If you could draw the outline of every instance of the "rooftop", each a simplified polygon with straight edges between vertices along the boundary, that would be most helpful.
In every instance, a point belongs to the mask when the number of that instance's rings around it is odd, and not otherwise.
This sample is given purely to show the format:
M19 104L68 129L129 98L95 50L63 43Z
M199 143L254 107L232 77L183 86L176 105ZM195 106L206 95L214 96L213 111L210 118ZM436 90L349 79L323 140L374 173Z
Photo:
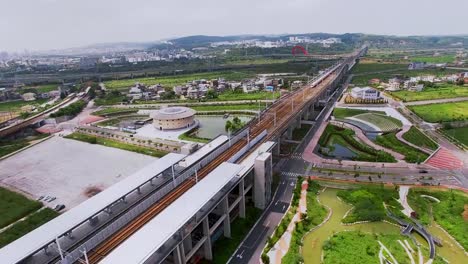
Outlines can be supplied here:
M126 240L99 263L105 264L108 263L143 263L149 259L153 254L181 228L206 204L227 184L236 177L243 168L241 165L224 162L209 174L205 178L195 185L139 230Z
M155 119L162 120L170 120L184 118L190 117L195 115L196 111L190 108L176 106L178 107L171 107L163 108L154 112L151 116Z

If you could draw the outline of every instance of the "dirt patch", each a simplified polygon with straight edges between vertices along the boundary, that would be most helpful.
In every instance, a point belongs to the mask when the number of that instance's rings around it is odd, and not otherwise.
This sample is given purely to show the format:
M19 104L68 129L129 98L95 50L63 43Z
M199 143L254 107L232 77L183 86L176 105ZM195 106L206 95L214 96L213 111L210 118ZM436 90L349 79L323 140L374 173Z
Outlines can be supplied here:
M464 213L463 211L462 215L465 221L468 221L468 204L465 204L464 207Z
M101 187L93 186L91 187L89 187L85 189L84 194L88 198L93 196L99 193L103 190Z

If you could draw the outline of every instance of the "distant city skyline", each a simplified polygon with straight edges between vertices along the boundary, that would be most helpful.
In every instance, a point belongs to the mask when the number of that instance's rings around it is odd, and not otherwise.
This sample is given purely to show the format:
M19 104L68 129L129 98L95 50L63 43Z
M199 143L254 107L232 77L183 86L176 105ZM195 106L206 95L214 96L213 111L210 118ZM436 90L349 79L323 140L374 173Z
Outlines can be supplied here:
M385 35L468 35L463 13L457 10L468 10L468 1L458 0L437 1L433 0L360 0L350 1L328 0L293 0L289 1L273 0L239 0L235 1L213 0L186 1L178 0L169 1L151 0L101 0L97 1L87 0L0 0L0 7L2 11L0 18L0 51L48 50L78 47L99 43L126 42L146 42L192 35L217 35L222 36L252 34L291 34L320 32L333 33L359 33Z

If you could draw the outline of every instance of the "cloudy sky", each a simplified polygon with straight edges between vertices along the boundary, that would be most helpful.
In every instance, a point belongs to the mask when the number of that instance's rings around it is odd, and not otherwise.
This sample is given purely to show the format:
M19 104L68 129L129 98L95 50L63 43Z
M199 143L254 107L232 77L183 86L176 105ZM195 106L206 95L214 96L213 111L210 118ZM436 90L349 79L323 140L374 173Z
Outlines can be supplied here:
M326 32L335 33L357 32L379 34L406 35L468 34L466 11L468 7L468 0L239 0L0 0L0 50L19 51L24 49L39 50L74 47L90 44L123 41L152 41L167 38L198 34L215 35L301 33Z

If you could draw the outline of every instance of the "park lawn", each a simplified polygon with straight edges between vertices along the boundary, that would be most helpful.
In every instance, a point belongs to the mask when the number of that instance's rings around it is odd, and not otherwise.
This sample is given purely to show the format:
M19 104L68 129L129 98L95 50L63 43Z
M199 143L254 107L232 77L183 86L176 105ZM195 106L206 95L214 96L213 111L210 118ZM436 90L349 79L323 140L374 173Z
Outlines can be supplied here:
M400 141L396 136L396 132L391 132L393 133L388 133L377 137L375 141L378 144L386 148L391 149L405 156L405 161L412 163L420 163L424 161L428 158L428 154L424 153L419 150L408 145Z
M71 134L64 137L67 138L85 142L92 144L97 144L109 147L112 147L120 149L134 152L151 156L156 157L162 157L168 153L163 151L145 147L128 144L117 141L99 137L92 136L77 132Z
M28 102L20 100L18 101L0 102L0 112L19 112L21 111L21 107L24 106L29 105L38 106L48 101L48 99L36 99L38 100Z
M16 221L37 210L43 206L40 202L31 200L20 194L9 190L2 187L0 187L0 229Z
M437 87L431 88L426 88L422 91L418 92L406 91L400 91L390 92L391 95L400 99L405 102L441 99L455 98L462 97L468 97L468 87L459 86L453 85L448 85L446 86Z
M423 56L413 57L409 60L417 62L436 63L449 63L454 62L455 58L455 56L453 55L446 55L442 56Z
M421 147L427 148L432 150L436 150L438 148L438 144L436 143L418 129L416 127L412 126L407 132L403 134L403 138L409 142Z
M264 103L257 104L253 103L254 104L239 104L231 105L227 104L223 105L205 105L191 106L189 107L197 111L219 111L240 110L257 110L255 111L261 110L266 107Z
M364 86L364 85L368 85L369 80L376 78L380 79L382 81L387 81L388 79L396 77L403 78L413 77L423 75L431 75L440 76L449 74L453 73L457 73L457 71L448 69L439 68L437 69L410 70L406 69L396 70L391 72L373 73L365 74L357 76L354 76L351 82L352 84Z
M408 201L411 207L416 211L421 222L425 224L429 224L431 220L429 212L432 206L432 213L435 221L460 243L466 251L468 248L468 196L463 192L454 190L446 191L438 191L420 188L422 189L411 188L408 197ZM427 195L432 196L440 200L442 202L438 203L428 198L421 197L421 195Z
M386 246L399 263L411 263L410 260L402 246L398 242L398 240L407 240L412 245L412 240L399 234L373 234L356 231L351 231L349 232L340 232L335 234L328 240L324 243L323 248L324 254L323 263L327 264L338 263L379 263L379 256L380 246L378 240ZM416 248L413 243L412 247Z
M251 58L243 59L245 58L240 59L232 58L234 59L229 59L223 64L230 65L250 65L269 64L286 63L290 60L286 59L266 58Z
M214 243L213 250L213 261L209 262L215 264L222 264L227 263L228 260L235 251L236 249L260 216L262 211L258 209L251 206L246 206L246 218L244 219L237 217L231 224L231 238L222 237Z
M280 97L280 92L271 92L263 91L248 93L237 93L230 91L225 91L227 92L220 93L217 99L212 100L215 101L225 101L246 100L274 100Z
M343 119L347 117L351 117L359 114L372 113L383 113L385 112L374 111L358 109L348 108L335 108L333 111L333 116L338 119Z
M108 81L104 82L105 88L110 90L117 89L124 89L129 88L137 82L143 83L148 86L159 84L165 87L171 87L179 85L186 84L187 82L199 79L204 79L208 80L212 79L223 78L228 81L235 80L240 80L248 78L253 77L253 74L248 73L244 72L224 71L225 72L208 72L204 73L184 74L171 76L159 77L152 77L142 78L128 79L116 80Z
M31 231L51 220L60 214L49 208L44 208L44 209L34 213L30 215L25 219L16 223L7 229L0 233L0 248L10 243L26 234Z
M461 127L459 128L455 128L445 129L441 130L448 136L453 138L467 146L468 146L468 127Z
M468 119L468 101L464 101L462 102L456 102L436 104L423 105L409 106L409 109L426 121L431 123L435 123L455 121L460 121Z

